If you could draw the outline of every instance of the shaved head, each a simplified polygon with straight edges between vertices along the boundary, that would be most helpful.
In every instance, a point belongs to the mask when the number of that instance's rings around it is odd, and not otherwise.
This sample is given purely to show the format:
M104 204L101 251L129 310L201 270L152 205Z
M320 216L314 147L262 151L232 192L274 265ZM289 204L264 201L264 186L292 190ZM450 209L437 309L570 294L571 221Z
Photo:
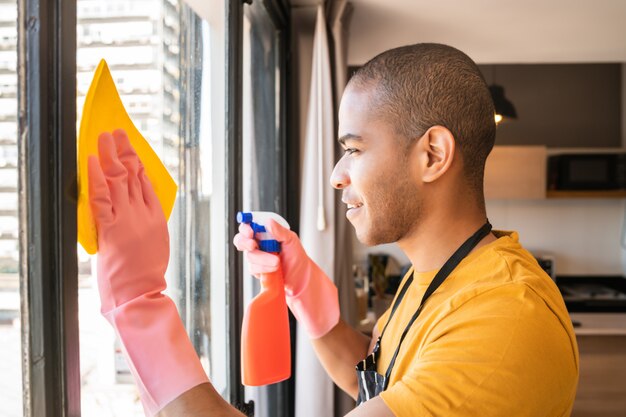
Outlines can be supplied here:
M440 44L424 43L392 49L379 54L357 70L348 83L361 88L372 88L374 100L370 104L374 114L391 124L399 135L410 145L431 127L437 125L445 127L453 134L462 159L464 176L470 189L482 199L485 161L494 144L495 136L494 105L486 83L475 63L464 53L452 47Z

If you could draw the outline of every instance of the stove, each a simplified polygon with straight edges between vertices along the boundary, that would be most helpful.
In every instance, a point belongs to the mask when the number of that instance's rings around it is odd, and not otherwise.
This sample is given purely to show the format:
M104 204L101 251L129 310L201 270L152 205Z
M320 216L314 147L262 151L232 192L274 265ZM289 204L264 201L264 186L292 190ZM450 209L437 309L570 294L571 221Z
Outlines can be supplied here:
M577 312L626 312L626 278L619 276L558 276L556 282L561 292L567 308L570 313Z

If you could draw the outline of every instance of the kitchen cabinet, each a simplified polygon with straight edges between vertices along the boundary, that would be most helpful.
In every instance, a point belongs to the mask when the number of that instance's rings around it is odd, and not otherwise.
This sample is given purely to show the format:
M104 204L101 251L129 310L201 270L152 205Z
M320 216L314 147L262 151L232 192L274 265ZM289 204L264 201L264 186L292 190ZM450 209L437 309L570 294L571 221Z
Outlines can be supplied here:
M573 411L571 417L626 417L626 314L609 314L589 313L587 314L572 314L573 321L581 324L576 330L580 359L580 379Z
M608 148L621 146L622 114L622 63L569 63L567 64L501 64L480 66L488 83L501 85L505 90L505 95L514 105L518 115L517 119L500 123L497 128L496 143L500 145L544 145L550 148L561 148L565 147L582 148L593 147Z
M546 170L547 150L546 146L495 146L487 159L485 168L484 191L486 199L544 199L546 195L546 183L547 175Z

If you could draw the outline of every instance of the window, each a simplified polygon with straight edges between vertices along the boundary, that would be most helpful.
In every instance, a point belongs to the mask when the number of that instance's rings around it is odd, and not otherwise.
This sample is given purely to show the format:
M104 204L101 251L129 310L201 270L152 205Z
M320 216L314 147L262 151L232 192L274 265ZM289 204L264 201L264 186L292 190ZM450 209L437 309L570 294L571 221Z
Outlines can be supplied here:
M244 398L239 376L239 336L242 304L241 259L232 245L236 211L242 209L242 117L241 38L244 7L240 2L183 0L17 0L20 12L1 9L11 2L0 0L1 19L16 21L21 37L17 58L9 52L18 45L11 24L0 24L0 238L0 262L8 252L14 257L6 264L24 271L19 277L21 295L14 290L13 303L24 305L21 350L19 321L11 320L9 328L0 320L0 335L9 337L16 355L16 361L3 361L2 366L14 365L9 388L1 392L0 415L23 414L29 416L50 415L122 416L142 415L141 405L112 330L100 314L94 274L97 260L76 247L76 203L74 195L76 172L75 132L94 69L101 58L106 58L126 109L180 187L169 225L171 247L167 292L176 303L190 337L218 393L239 407ZM246 146L257 146L250 166L272 168L271 174L259 176L260 180L282 181L284 129L284 38L277 39L275 14L269 13L271 1L257 2L268 13L257 19L247 14L251 34L258 23L261 34L249 36L249 82L261 82L247 92L264 100L251 106L272 106L253 118L256 127ZM282 211L284 186L275 183L252 198L273 202L272 210ZM269 41L270 59L257 66L254 43ZM24 358L24 395L20 389L20 358ZM266 127L260 125L266 116L271 119ZM11 285L18 287L17 271ZM33 28L28 25L35 19L40 23ZM18 234L20 260L16 257ZM17 214L26 221L19 225ZM266 158L258 165L254 158ZM16 124L19 109L20 130Z

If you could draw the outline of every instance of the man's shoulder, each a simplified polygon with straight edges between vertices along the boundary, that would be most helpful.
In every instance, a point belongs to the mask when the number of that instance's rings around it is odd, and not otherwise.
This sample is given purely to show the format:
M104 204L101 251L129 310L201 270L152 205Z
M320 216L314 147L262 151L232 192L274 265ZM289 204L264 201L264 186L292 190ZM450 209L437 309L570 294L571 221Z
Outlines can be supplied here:
M483 252L459 271L460 276L458 287L454 288L456 302L476 297L493 299L495 301L499 300L505 303L510 301L511 297L522 299L529 297L539 302L549 304L560 312L565 308L559 291L551 277L543 270L533 255L520 244L516 232L509 232L495 231L494 234L498 239Z
M485 255L481 261L487 269L485 272L492 272L486 275L500 275L500 279L503 283L514 282L519 282L527 284L531 284L535 279L542 281L550 278L547 274L541 267L536 259L527 249L523 247L519 240L519 234L515 231L508 231L494 230L493 232L497 239L490 248L486 251Z
M538 276L543 278L547 276L531 253L520 244L517 232L511 231L502 231L494 230L493 233L497 239L468 256L458 267L456 274L463 277L470 277L465 280L469 284L485 284L492 285L498 283L505 284L527 276Z

